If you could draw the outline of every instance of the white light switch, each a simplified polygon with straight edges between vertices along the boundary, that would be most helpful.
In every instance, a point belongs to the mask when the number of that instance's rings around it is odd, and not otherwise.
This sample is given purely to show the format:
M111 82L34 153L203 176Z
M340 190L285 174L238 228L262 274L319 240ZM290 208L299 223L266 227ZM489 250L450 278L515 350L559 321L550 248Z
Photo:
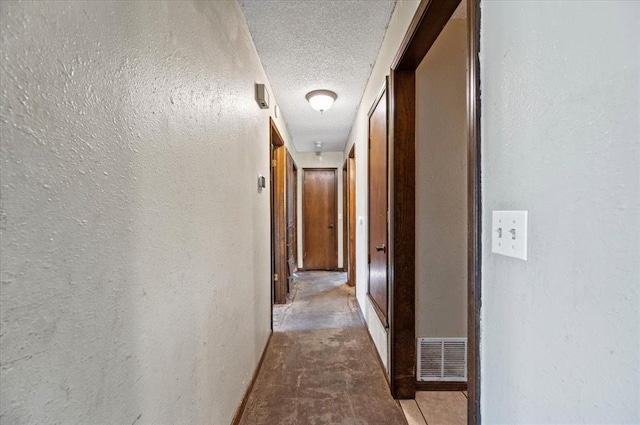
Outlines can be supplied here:
M492 252L503 255L521 259L527 261L527 231L528 211L492 211Z

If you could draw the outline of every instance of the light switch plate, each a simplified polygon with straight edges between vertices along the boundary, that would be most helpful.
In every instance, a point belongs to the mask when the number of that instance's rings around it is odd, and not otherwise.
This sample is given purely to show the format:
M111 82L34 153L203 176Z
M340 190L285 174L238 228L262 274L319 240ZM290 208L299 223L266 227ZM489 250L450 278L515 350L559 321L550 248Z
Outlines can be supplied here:
M527 260L527 249L528 211L492 211L492 252L511 257Z

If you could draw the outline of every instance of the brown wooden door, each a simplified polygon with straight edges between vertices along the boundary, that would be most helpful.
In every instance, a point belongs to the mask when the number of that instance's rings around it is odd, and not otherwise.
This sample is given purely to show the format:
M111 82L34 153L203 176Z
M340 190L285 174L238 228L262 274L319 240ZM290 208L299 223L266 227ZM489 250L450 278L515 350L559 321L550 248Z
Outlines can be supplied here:
M305 270L337 270L337 169L304 169L303 184L303 216L304 250L303 262Z
M377 313L385 326L387 325L388 286L387 225L388 200L387 195L387 98L385 90L374 105L369 115L369 262L369 296Z

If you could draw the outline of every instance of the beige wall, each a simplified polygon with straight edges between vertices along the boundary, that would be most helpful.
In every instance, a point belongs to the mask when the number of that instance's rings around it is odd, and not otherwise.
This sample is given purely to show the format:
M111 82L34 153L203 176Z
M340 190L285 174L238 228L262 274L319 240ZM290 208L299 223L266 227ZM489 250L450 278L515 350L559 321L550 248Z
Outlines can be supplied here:
M447 24L416 71L416 81L416 271L416 337L466 337L467 280L467 159L466 62L467 58L466 19L451 19Z
M483 234L482 240L481 401L483 424L640 424L640 4L636 1L532 2L482 1L481 71L482 111L481 117ZM491 214L492 210L529 210L528 262L491 253Z
M0 250L1 278L1 422L9 424L229 424L254 371L270 331L269 191L257 193L256 175L269 176L269 110L260 110L254 100L254 82L267 82L239 6L234 1L152 1L22 2L0 1L2 47L0 109L0 135L2 203ZM285 140L290 141L283 120L276 120Z

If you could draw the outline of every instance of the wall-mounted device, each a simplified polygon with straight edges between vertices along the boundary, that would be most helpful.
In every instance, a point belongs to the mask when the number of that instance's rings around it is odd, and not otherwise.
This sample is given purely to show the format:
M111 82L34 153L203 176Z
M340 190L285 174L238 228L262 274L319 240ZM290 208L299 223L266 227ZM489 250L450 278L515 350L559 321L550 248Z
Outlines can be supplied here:
M264 176L258 175L258 192L260 193L266 186L266 180Z
M258 84L257 82L255 86L256 90L256 101L261 109L268 109L269 107L269 94L264 84Z
M524 260L527 261L527 249L528 211L492 211L492 252L499 254Z

